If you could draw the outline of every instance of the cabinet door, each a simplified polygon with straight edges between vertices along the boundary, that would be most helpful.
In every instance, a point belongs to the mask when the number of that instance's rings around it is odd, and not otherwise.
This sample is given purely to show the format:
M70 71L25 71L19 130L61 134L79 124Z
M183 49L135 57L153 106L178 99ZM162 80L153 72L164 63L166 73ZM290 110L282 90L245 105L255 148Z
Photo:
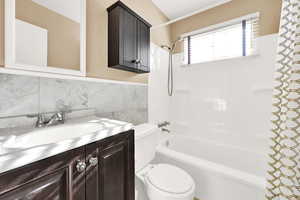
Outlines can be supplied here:
M85 152L84 148L80 148L34 163L23 167L0 175L0 200L70 200L68 199L77 200L85 200L85 173L79 173L76 169L77 162L85 158Z
M138 54L139 60L138 69L144 72L150 72L150 29L147 25L142 22L138 20Z
M135 70L136 68L136 62L138 57L137 54L137 18L125 10L121 8L121 15L122 17L120 21L121 25L120 34L120 48L121 64L129 69Z
M101 172L100 170L101 181L100 183L103 189L102 194L102 200L127 200L126 188L127 176L126 178L127 164L127 145L126 141L120 143L110 147L101 152L100 157Z
M86 146L86 161L87 165L86 172L86 200L100 200L100 186L99 181L100 177L99 173L100 169L99 160L99 154L100 148L99 143L93 143ZM92 164L91 162L91 159L95 159L96 158L97 159L95 163L96 164Z
M134 146L133 131L129 131L120 135L109 138L99 143L95 143L87 146L86 153L87 151L87 162L88 164L86 172L86 200L134 200ZM94 158L98 156L98 166L92 166L89 160Z

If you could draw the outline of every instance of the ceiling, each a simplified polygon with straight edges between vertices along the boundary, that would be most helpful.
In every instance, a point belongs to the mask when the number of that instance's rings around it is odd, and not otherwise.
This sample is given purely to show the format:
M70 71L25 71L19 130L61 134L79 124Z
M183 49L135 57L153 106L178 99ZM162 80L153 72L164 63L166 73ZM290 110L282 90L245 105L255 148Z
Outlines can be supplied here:
M232 0L152 0L157 7L171 20L189 15L207 10L211 8L228 2Z
M38 4L42 6L46 7L51 10L77 22L80 23L81 15L81 0L31 0Z

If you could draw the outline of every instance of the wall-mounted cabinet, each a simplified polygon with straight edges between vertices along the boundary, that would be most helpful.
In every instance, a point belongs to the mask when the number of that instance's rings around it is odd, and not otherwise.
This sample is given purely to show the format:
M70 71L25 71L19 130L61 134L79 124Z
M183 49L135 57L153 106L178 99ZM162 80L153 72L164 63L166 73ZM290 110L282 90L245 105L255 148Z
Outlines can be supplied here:
M108 13L108 67L115 68L138 73L146 73L150 72L150 29L151 25L120 1L118 1L107 9Z

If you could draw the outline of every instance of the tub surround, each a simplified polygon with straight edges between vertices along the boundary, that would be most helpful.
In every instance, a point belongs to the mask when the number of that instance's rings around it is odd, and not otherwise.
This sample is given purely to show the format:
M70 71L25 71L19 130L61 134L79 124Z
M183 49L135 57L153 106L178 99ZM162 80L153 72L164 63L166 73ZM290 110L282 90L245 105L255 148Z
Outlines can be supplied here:
M156 158L158 163L167 163L176 165L191 173L197 183L196 196L202 199L214 200L227 199L234 200L259 199L263 197L265 190L265 183L266 161L269 127L268 122L270 118L272 94L272 85L276 56L277 34L258 37L259 54L255 56L202 63L191 65L182 65L182 54L177 54L173 56L174 70L174 96L171 98L167 96L167 83L166 78L167 68L160 68L160 63L167 63L168 53L161 50L151 53L155 55L162 55L161 59L156 61L158 67L150 73L149 86L149 121L157 124L157 119L162 121L166 120L171 122L171 130L174 136L169 142L169 146L160 148ZM167 139L161 137L162 141Z
M4 135L0 136L0 142L2 145L0 148L0 173L1 173L24 166L31 163L77 148L85 145L91 143L113 136L122 132L125 132L133 128L132 124L125 122L101 118L93 117L86 118L82 118L79 120L65 124L66 125L57 126L54 128L63 128L67 127L81 123L81 124L86 123L95 125L99 125L99 129L96 131L89 132L85 134L78 137L71 138L66 134L64 139L59 142L55 142L53 143L36 145L31 147L24 147L21 145L9 146L20 140L26 133L33 134L35 130L28 130L24 130L17 132L13 135ZM56 135L51 132L54 127L50 127L48 132L43 132L43 134L48 134L44 137L56 137Z
M230 59L182 66L182 54L178 54L174 55L174 97L168 98L166 90L166 82L164 82L165 87L155 88L152 86L162 84L160 77L164 77L167 72L162 70L156 72L155 76L150 76L149 95L150 99L149 110L149 120L152 124L156 118L163 120L171 121L172 127L172 131L179 133L189 134L194 137L232 145L242 148L256 149L258 151L266 151L259 146L267 147L268 134L270 129L269 122L271 110L273 76L275 67L276 56L277 34L257 38L259 54L255 56ZM160 112L155 114L155 108L159 108ZM157 96L161 97L159 101L155 100ZM199 132L199 124L202 128ZM166 113L161 117L162 113Z
M136 84L124 84L104 82L94 82L71 80L56 79L18 75L0 74L0 125L0 129L10 129L12 132L17 127L27 126L32 127L34 126L36 119L26 117L27 114L47 112L52 112L62 110L70 111L80 109L87 109L91 108L95 110L95 114L100 117L105 117L118 120L127 121L134 124L139 124L147 121L147 109L148 101L147 86Z

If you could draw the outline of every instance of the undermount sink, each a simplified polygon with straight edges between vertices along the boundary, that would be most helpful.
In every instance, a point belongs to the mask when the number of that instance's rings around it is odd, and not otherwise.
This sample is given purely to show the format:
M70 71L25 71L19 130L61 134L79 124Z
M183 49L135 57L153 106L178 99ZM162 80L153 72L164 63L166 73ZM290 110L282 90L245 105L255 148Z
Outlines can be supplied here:
M96 123L83 123L79 124L61 125L60 126L45 128L35 130L20 136L16 136L5 143L2 145L6 148L28 148L30 147L43 145L47 144L56 143L66 140L80 137L84 135L96 132L104 128L103 125Z

